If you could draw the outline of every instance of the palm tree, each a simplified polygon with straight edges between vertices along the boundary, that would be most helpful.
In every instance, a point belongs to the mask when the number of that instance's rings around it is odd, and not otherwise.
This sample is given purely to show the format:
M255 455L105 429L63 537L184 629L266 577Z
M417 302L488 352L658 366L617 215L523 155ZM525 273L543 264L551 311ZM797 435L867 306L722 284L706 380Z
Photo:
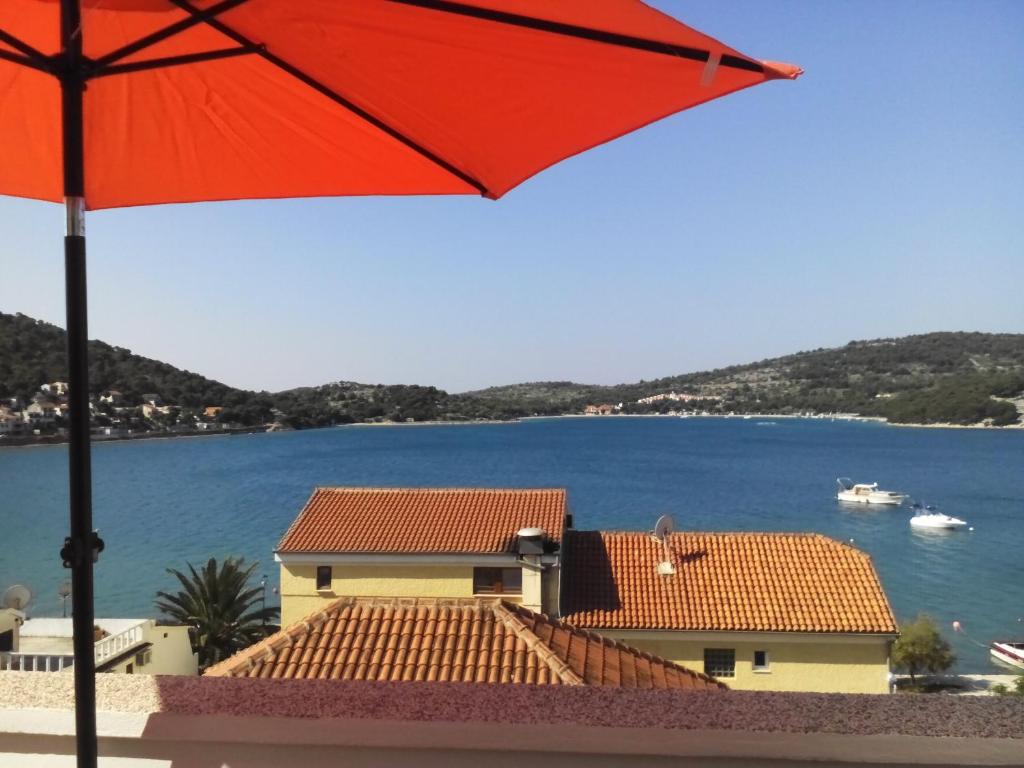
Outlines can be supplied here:
M216 558L210 558L206 565L199 571L189 562L187 574L175 569L166 569L180 581L182 589L174 594L162 591L157 592L156 607L167 617L192 628L192 645L197 653L200 671L265 637L268 623L277 617L279 608L263 606L263 586L249 588L248 581L259 563L245 566L244 558L227 557L219 567Z

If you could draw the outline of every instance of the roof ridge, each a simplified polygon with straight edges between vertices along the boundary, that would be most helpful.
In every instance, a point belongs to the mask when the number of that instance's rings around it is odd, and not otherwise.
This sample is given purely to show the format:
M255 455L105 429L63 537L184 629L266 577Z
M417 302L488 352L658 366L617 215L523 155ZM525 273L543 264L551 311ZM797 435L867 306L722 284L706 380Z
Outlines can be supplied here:
M669 536L687 535L692 536L709 536L714 537L733 536L768 537L779 538L818 538L844 546L855 551L863 553L860 549L826 534L814 531L717 531L695 530L676 530L669 532ZM649 537L653 533L649 530L616 530L594 529L573 529L567 529L566 534L578 534L595 533L603 535L625 535Z
M483 487L461 486L316 486L313 491L350 491L355 492L380 491L454 492L459 491L486 492L547 492L566 493L566 488L553 486L549 487L538 486L534 487Z
M376 488L345 486L327 487L317 486L276 546L275 553L280 555L318 552L340 554L443 554L462 553L515 554L516 532L525 527L542 527L552 542L561 542L566 523L567 493L564 488L520 488L514 489L437 487L421 488Z
M323 625L329 618L328 613L354 603L356 598L349 596L341 596L327 605L304 616L299 620L285 627L255 644L246 648L208 668L203 672L203 676L219 676L232 677L243 664L251 668L255 657L276 652L293 644L295 638Z
M537 619L548 621L546 615L536 613L518 605L514 614L509 608L509 604L497 599L492 605L492 609L495 615L515 636L524 641L528 649L536 654L541 661L547 665L555 676L565 684L576 686L584 686L584 680L539 637L522 621L519 612L527 612Z
M275 552L278 551L289 536L303 518L305 513L310 506L313 500L323 488L316 485L303 506L303 507L282 536L274 550Z
M575 635L598 643L606 647L610 647L678 671L691 677L714 683L724 689L729 687L710 676L688 668L663 656L641 649L617 639L586 628L578 627L571 623L560 618L551 617L541 613L536 615L550 625L567 631ZM529 610L516 605L517 610Z

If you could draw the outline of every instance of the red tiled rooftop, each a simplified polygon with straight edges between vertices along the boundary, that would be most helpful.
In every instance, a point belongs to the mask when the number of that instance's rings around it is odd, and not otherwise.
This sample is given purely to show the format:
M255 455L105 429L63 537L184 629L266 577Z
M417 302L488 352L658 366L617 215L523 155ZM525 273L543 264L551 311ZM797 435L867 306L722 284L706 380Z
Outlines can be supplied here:
M667 546L646 532L568 531L565 544L563 582L566 588L562 617L574 625L593 628L728 631L774 631L887 634L898 631L891 609L869 557L859 550L819 534L777 533L714 533L684 532L668 534ZM667 557L677 569L674 575L660 575L656 566Z
M549 541L560 542L565 524L566 506L565 490L559 489L363 488L317 488L279 544L280 553L502 553L515 551L517 530L528 527L542 527Z
M535 684L542 685L596 685L636 688L719 690L726 687L708 677L652 655L506 602L431 598L353 598L347 596L206 671L207 676L390 681L414 681Z

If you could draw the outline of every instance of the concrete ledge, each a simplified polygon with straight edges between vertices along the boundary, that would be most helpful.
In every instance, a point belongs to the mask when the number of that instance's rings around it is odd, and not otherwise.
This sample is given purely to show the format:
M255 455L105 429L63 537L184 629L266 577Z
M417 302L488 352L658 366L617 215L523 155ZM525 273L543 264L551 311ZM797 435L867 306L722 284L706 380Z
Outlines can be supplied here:
M366 759L360 765L395 765L421 761L420 752L447 756L442 766L528 756L531 763L562 765L572 755L588 755L599 764L637 765L656 758L683 757L754 764L804 762L945 765L1018 765L1024 762L1024 701L994 697L829 695L738 692L712 693L557 687L419 683L371 683L102 675L97 678L101 753L119 761L109 765L196 765L181 750L216 756L233 767L304 761L304 765L329 765L341 747ZM21 765L28 754L51 754L56 765L73 752L73 682L69 674L11 673L0 675L0 763Z

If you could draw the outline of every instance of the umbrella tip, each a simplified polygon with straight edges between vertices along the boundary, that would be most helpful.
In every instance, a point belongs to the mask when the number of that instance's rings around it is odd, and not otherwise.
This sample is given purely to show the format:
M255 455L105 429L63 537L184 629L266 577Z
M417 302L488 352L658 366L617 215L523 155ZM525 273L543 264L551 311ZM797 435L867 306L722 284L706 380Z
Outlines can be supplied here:
M761 63L765 68L765 74L772 78L777 78L795 80L804 73L803 69L796 65L781 62L769 61L762 61Z

